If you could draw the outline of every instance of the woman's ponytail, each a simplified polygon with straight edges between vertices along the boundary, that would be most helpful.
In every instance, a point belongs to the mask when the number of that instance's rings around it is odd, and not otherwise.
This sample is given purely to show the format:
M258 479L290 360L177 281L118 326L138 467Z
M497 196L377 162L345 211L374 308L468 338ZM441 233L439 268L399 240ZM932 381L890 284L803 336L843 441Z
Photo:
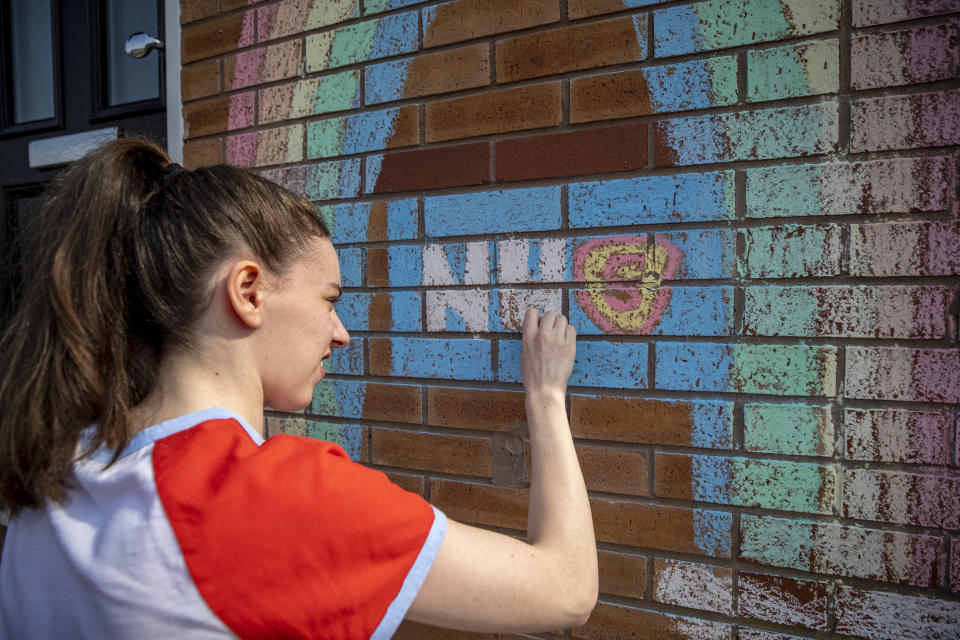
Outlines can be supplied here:
M161 148L130 138L116 142L61 172L49 187L41 205L25 224L19 242L21 298L0 340L0 483L4 505L11 511L40 505L44 498L63 500L66 487L65 480L81 430L96 420L100 425L91 447L105 443L114 448L126 441L128 410L136 400L132 383L127 315L128 301L127 277L131 261L129 249L145 207L158 188L154 178L169 160Z

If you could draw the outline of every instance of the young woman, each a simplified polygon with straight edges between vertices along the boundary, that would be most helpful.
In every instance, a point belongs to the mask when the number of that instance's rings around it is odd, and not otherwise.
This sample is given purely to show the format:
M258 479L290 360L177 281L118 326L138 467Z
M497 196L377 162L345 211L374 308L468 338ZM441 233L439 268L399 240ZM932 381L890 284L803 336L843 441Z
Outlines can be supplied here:
M128 139L111 143L60 174L24 235L21 301L0 343L0 473L3 507L13 515L0 564L0 637L389 638L404 617L433 625L480 631L536 631L583 623L597 599L596 551L588 502L567 422L564 399L575 351L575 333L562 316L526 311L522 367L533 460L527 542L452 521L414 494L402 491L378 472L351 462L337 445L285 435L262 439L263 406L294 412L308 406L331 351L350 342L334 308L340 292L340 268L326 229L308 203L258 176L225 165L186 172L150 143Z

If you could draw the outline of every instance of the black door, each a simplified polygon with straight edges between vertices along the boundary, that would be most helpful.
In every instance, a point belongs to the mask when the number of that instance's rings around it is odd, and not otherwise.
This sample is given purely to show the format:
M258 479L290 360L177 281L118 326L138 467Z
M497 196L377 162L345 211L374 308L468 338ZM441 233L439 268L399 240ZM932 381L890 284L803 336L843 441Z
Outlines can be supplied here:
M59 168L101 140L135 132L166 146L166 127L163 53L156 50L137 60L125 53L124 42L130 34L142 31L163 40L162 0L3 0L0 17L0 214L0 263L9 277L10 243L39 193ZM0 318L9 308L9 287L0 302Z

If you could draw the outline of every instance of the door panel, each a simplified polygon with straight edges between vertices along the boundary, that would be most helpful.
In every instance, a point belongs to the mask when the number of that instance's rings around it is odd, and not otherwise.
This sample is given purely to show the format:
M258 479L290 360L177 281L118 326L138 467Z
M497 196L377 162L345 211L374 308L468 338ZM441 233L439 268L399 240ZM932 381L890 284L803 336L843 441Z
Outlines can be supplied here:
M162 2L158 0L4 0L0 14L0 147L0 211L4 211L4 221L0 229L0 264L7 262L8 244L24 212L17 195L34 191L51 180L59 166L30 167L30 143L43 139L57 146L62 136L115 129L119 135L139 134L165 146L166 126L163 53L159 50L135 60L122 52L127 29L154 30L151 34L163 40ZM53 77L53 86L38 86ZM43 25L48 24L46 40ZM29 53L30 64L23 63ZM50 113L51 95L54 113Z

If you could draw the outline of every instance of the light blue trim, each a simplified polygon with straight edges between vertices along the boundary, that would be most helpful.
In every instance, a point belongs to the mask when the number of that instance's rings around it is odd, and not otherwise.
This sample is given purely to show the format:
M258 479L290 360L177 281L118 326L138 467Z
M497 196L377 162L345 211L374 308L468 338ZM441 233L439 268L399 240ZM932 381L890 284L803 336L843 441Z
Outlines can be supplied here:
M383 617L371 636L369 640L389 640L399 626L420 589L435 559L444 538L447 526L447 520L444 514L433 506L434 520L426 540L417 558L406 577L397 596L389 606Z
M209 420L222 419L232 419L239 423L258 447L263 443L263 438L237 413L225 408L212 408L194 412L153 425L137 433L120 454L121 459L163 438ZM113 459L114 451L101 446L89 459L106 464ZM93 433L91 427L83 432L80 440L88 442Z

